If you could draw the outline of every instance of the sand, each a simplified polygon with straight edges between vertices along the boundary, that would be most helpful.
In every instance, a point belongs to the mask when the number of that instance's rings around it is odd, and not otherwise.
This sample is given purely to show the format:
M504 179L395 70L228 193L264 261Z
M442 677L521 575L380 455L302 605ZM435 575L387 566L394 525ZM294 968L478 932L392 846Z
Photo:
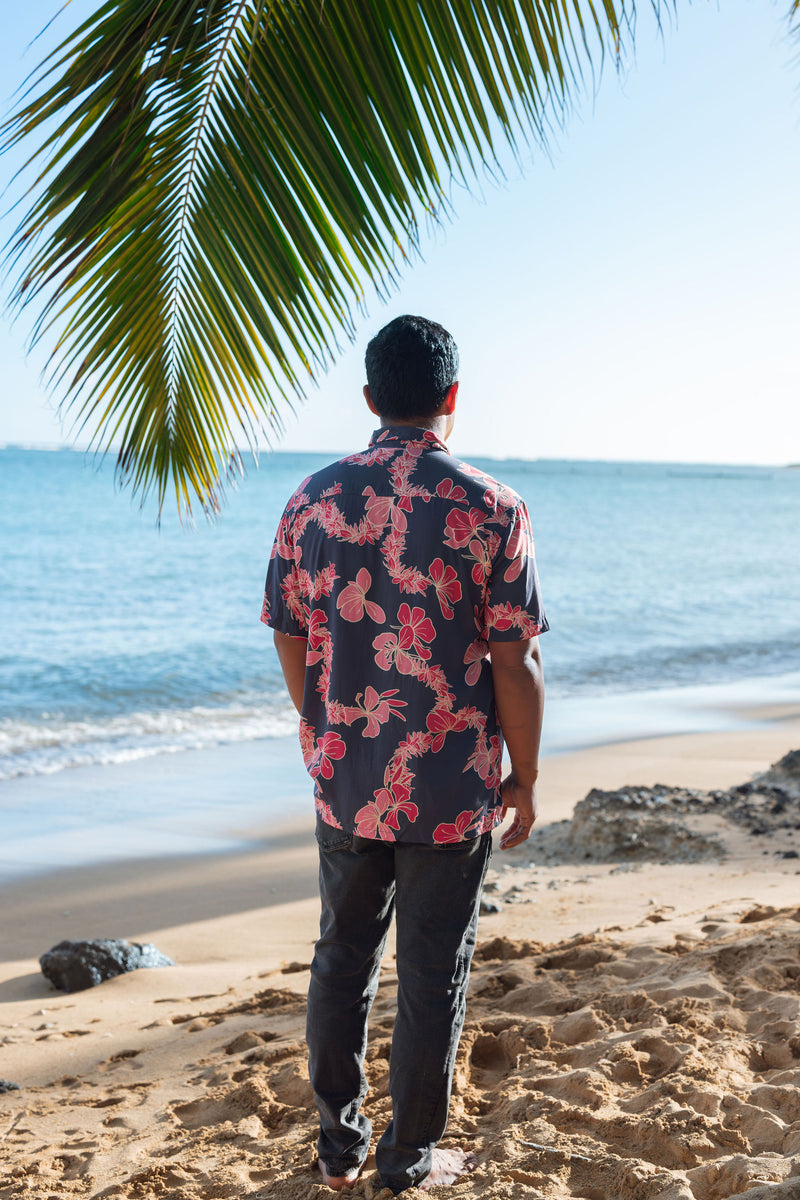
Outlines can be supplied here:
M617 1200L799 1200L800 1187L800 802L784 798L798 781L763 771L800 743L800 713L783 708L751 731L648 739L547 759L541 781L542 820L529 844L494 858L485 896L501 910L482 919L446 1144L468 1144L479 1156L475 1173L436 1196ZM239 853L132 862L37 877L3 888L5 961L0 966L0 1077L21 1087L0 1096L0 1197L241 1198L286 1200L331 1195L312 1169L315 1125L303 1046L304 997L318 914L310 817ZM63 937L122 936L153 942L180 965L130 974L85 992L61 996L40 976L36 956ZM368 1110L378 1133L387 1119L388 1051L393 1021L395 977L390 946L370 1026ZM369 1200L382 1192L371 1159L353 1195ZM726 791L762 775L753 790ZM616 793L584 799L593 788Z

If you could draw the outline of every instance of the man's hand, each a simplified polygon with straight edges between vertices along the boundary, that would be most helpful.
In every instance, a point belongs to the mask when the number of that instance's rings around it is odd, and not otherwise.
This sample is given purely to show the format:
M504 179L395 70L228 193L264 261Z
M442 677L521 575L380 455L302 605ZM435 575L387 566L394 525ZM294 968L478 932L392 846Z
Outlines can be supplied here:
M528 839L538 814L538 808L536 794L536 783L526 788L518 783L512 772L502 783L503 818L510 807L517 811L510 827L502 834L499 845L501 850L507 850L516 846Z
M515 819L500 839L500 849L507 850L527 840L537 815L536 786L544 693L541 657L537 638L507 642L489 640L496 709L511 764L511 772L502 784L502 802L504 811L510 808L516 809Z

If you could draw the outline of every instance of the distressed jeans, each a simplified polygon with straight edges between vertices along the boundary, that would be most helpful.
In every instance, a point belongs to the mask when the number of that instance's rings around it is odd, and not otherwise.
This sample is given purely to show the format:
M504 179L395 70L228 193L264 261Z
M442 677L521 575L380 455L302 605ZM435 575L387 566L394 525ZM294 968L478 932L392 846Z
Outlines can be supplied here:
M360 1109L368 1088L363 1069L369 1013L377 988L380 965L392 916L396 912L398 996L390 1064L390 1087L393 1115L376 1148L376 1164L383 1185L397 1193L422 1181L431 1170L432 1152L446 1126L454 1063L464 1017L469 969L475 943L481 888L491 853L491 834L451 845L396 843L360 838L318 821L321 910L320 934L311 968L307 1023L310 1077L320 1116L319 1156L332 1176L362 1165L369 1151L371 1124Z

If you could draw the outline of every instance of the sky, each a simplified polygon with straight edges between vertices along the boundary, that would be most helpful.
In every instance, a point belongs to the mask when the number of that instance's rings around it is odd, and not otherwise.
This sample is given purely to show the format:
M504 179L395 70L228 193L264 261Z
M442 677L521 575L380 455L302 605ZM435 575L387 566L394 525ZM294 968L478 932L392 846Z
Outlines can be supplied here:
M280 449L346 452L364 444L374 424L361 395L364 350L369 337L399 312L421 313L447 326L461 351L461 389L452 449L491 457L631 460L778 464L800 461L800 299L800 46L788 37L788 0L725 0L724 5L680 0L660 35L645 0L638 21L635 58L621 77L608 62L596 94L583 97L549 157L535 148L523 153L522 169L507 155L505 182L481 181L471 193L455 188L453 221L422 236L422 255L386 305L371 297L353 345L295 413L288 412ZM6 315L0 324L0 444L68 444L71 424L58 418L59 395L48 395L39 379L44 359L38 351L25 358L25 317L12 324ZM57 0L32 0L5 11L0 66L5 101L36 64L47 41L28 43L61 7ZM73 0L52 28L60 36L95 6L88 0ZM2 241L13 232L14 220L3 215Z

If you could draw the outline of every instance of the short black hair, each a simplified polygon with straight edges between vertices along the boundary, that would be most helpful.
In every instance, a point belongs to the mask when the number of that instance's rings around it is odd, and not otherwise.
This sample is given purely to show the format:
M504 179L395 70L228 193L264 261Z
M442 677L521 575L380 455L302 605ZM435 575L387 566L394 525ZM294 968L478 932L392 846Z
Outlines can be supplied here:
M373 337L367 346L365 360L367 379L372 401L382 419L408 421L430 417L441 407L451 386L457 381L459 365L458 349L452 335L439 324L419 316L403 315L392 320Z

